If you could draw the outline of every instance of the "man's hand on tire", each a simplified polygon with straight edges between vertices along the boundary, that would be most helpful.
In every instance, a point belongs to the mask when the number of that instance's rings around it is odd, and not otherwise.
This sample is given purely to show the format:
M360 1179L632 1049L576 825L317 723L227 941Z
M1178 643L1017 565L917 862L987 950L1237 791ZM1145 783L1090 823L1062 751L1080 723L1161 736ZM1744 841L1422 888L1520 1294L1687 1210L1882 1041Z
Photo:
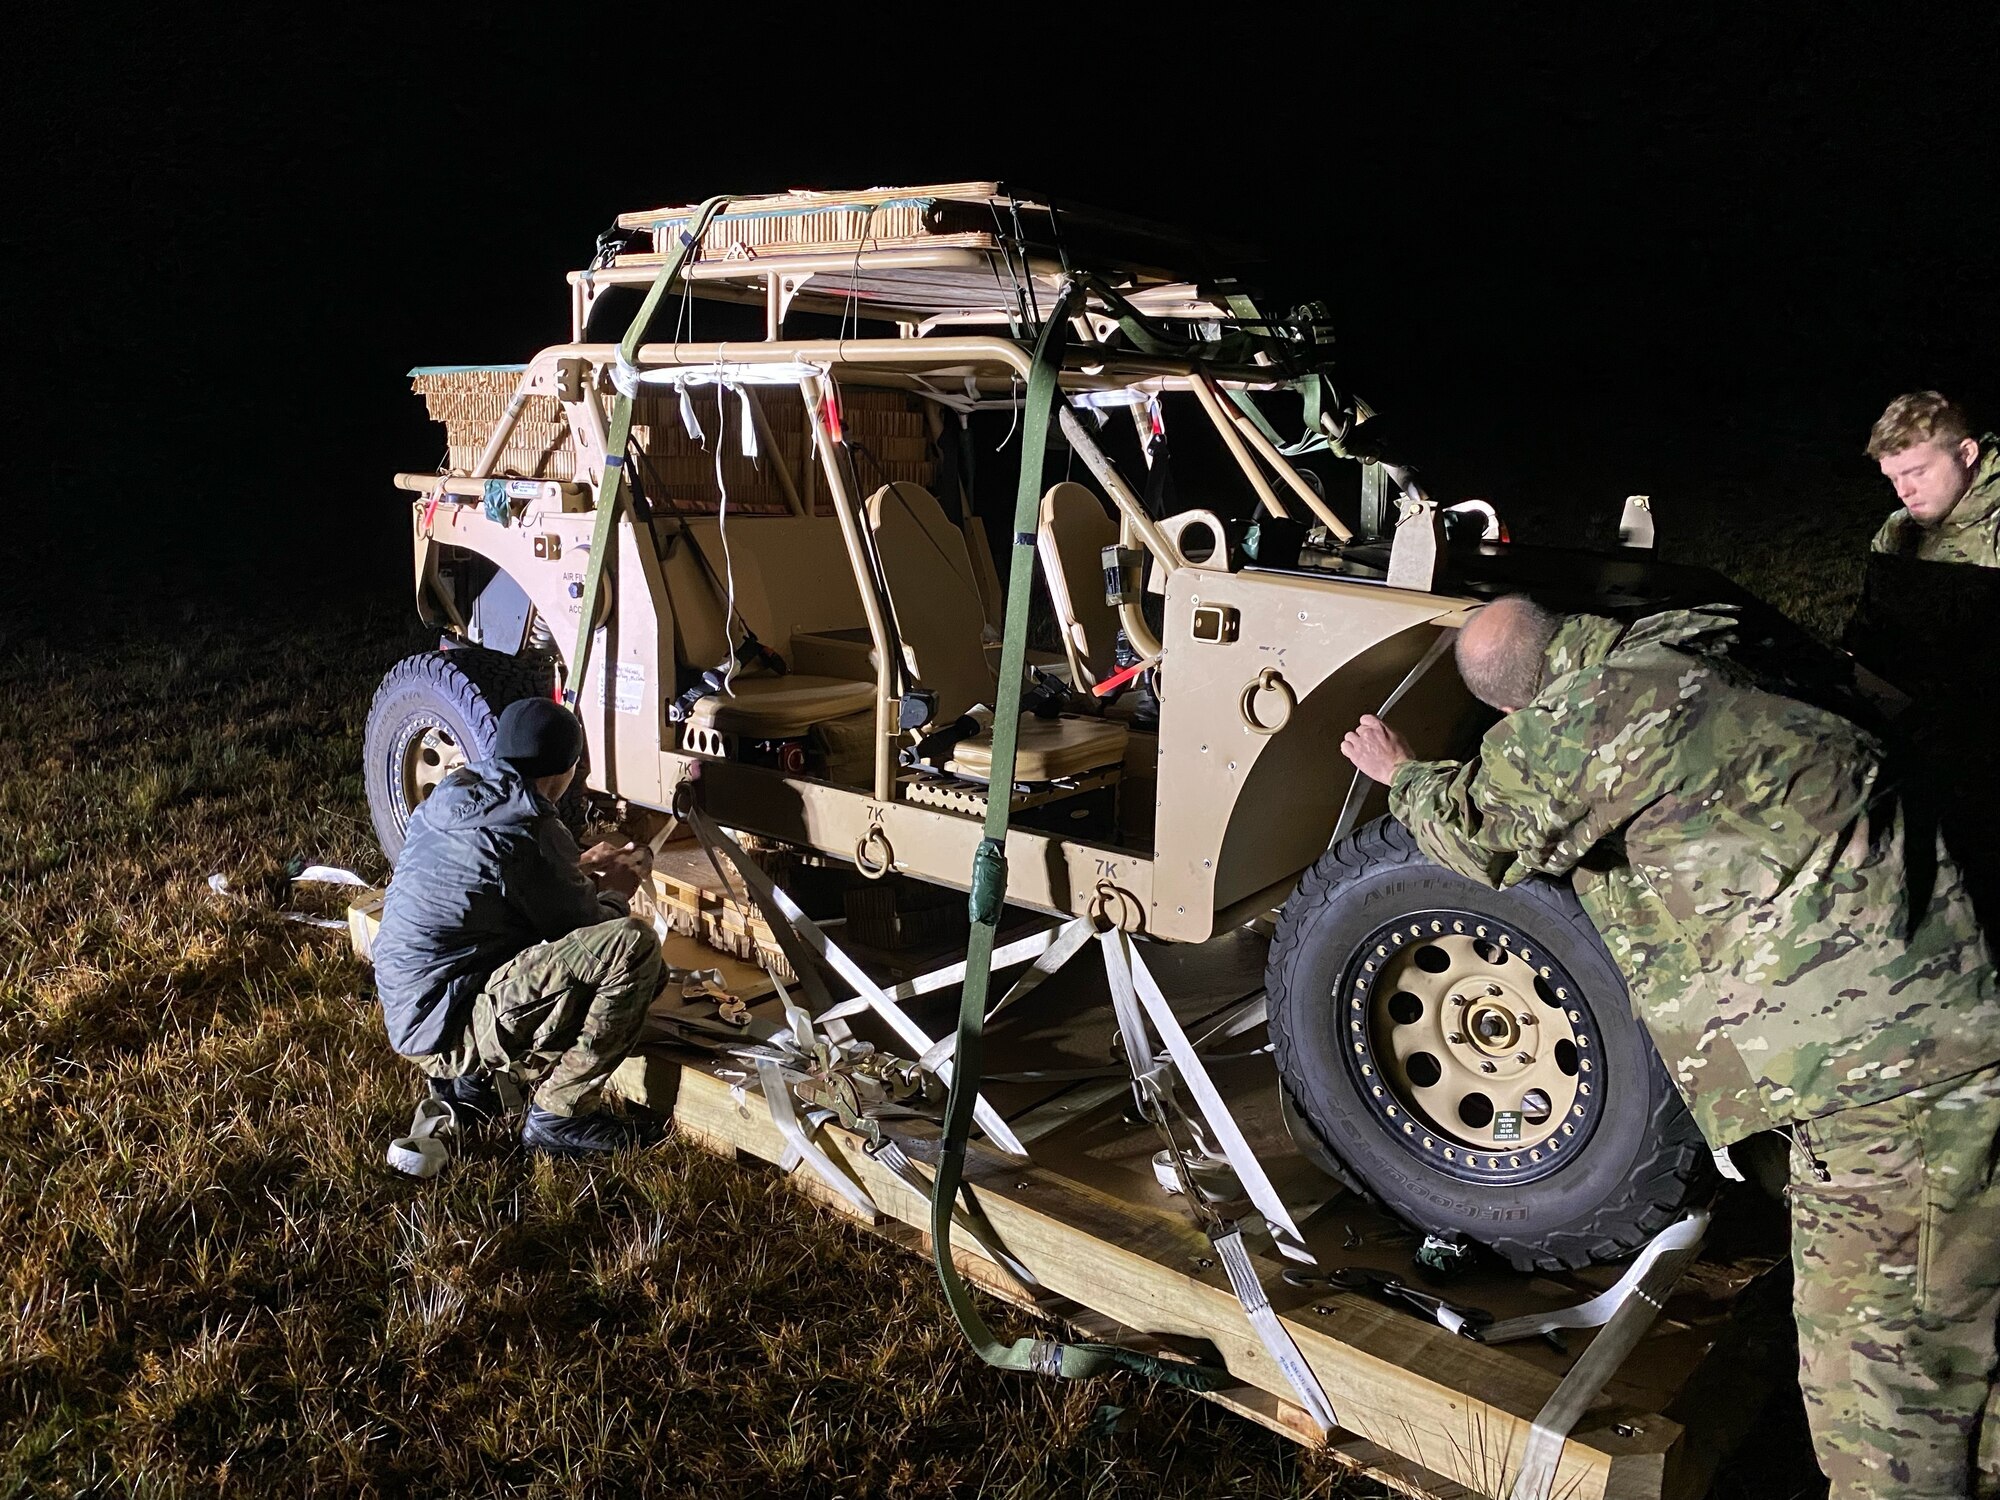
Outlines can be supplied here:
M1388 786L1401 764L1415 758L1407 740L1373 714L1363 715L1358 725L1342 739L1342 752L1362 773L1383 786Z

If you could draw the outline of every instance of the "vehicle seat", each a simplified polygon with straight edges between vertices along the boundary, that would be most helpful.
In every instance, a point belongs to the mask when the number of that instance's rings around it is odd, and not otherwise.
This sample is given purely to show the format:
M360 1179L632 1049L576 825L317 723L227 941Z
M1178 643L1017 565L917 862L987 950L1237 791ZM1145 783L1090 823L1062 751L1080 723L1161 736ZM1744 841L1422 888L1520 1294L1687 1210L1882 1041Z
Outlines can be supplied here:
M949 723L980 703L993 703L996 679L983 648L984 615L964 540L929 493L914 483L898 482L883 486L867 501L865 512L885 578L897 631L909 672L924 687L938 694L937 724Z
M1037 549L1072 670L1072 681L1080 690L1094 685L1113 673L1118 616L1116 608L1104 601L1101 552L1118 541L1118 529L1095 494L1081 484L1065 480L1052 486L1041 500L1037 536Z
M736 672L731 681L733 697L718 694L697 701L687 720L692 727L754 739L801 738L816 725L873 708L874 682L796 672L779 675L760 669ZM699 542L693 528L684 527L662 547L662 564L674 618L676 663L685 685L697 672L714 669L731 649L725 628L724 603L695 549ZM749 542L738 542L748 561L756 560L754 532ZM743 577L753 578L746 564Z
M1128 731L1123 723L1084 716L1064 716L1051 721L1024 715L1018 736L1014 781L1024 783L1050 782L1123 762ZM991 780L993 740L991 729L958 743L944 767L949 773L982 782Z
M949 723L979 704L992 704L997 696L997 679L982 642L983 614L962 534L950 524L935 499L914 483L900 482L885 486L868 499L865 512L881 563L903 651L916 681L939 694L937 724ZM1024 716L1018 738L1017 781L1049 781L1122 762L1127 731L1123 725L1092 718L1066 716L1051 721ZM990 770L991 732L960 743L946 769L973 779L984 779Z
M780 676L762 673L737 673L731 683L733 695L717 694L699 700L690 711L689 722L698 727L754 739L787 739L805 736L813 726L870 709L874 701L874 683L795 673Z

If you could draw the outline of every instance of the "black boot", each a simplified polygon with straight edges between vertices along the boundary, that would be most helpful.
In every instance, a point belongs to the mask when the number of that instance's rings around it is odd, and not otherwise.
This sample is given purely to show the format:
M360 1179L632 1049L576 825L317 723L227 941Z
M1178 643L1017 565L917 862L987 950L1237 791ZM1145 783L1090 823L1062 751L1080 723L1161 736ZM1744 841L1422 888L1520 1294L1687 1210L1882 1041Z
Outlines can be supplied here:
M555 1155L576 1156L608 1153L621 1149L651 1144L658 1139L658 1129L648 1122L599 1113L563 1117L530 1104L520 1138L529 1148Z
M503 1107L498 1091L489 1077L468 1074L452 1078L433 1078L428 1080L430 1096L448 1104L461 1127L484 1125L500 1117Z

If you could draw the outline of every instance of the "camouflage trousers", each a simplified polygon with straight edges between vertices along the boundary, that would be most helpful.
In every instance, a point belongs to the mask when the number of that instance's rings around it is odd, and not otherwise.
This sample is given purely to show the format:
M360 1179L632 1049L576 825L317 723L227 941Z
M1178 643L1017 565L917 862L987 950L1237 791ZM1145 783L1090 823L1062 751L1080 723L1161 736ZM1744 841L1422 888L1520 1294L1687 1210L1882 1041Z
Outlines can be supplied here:
M663 958L655 935L639 921L618 917L530 947L495 971L475 1000L467 1031L449 1047L411 1060L430 1077L456 1077L483 1069L508 1071L534 1085L533 1104L547 1112L567 1116L577 1112L636 1046L662 975Z
M1831 1500L1896 1496L1903 1500L2000 1495L2000 1410L1995 1409L1996 1319L2000 1319L2000 1183L1995 1180L1996 1152L2000 1152L2000 1064L1878 1104L1840 1111L1800 1126L1789 1193L1801 1379L1817 1457L1831 1481ZM1826 1181L1804 1158L1807 1152L1821 1164Z

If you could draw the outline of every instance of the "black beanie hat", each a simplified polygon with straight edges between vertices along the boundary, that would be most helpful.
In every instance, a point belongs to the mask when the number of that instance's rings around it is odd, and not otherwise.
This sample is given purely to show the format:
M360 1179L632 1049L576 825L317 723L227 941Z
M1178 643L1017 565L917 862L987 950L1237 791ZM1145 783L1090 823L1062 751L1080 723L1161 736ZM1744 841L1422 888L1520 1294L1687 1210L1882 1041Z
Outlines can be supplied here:
M534 778L559 774L576 766L580 758L583 742L581 726L568 708L550 699L537 697L511 702L500 715L492 754L494 759L509 763L525 777Z

